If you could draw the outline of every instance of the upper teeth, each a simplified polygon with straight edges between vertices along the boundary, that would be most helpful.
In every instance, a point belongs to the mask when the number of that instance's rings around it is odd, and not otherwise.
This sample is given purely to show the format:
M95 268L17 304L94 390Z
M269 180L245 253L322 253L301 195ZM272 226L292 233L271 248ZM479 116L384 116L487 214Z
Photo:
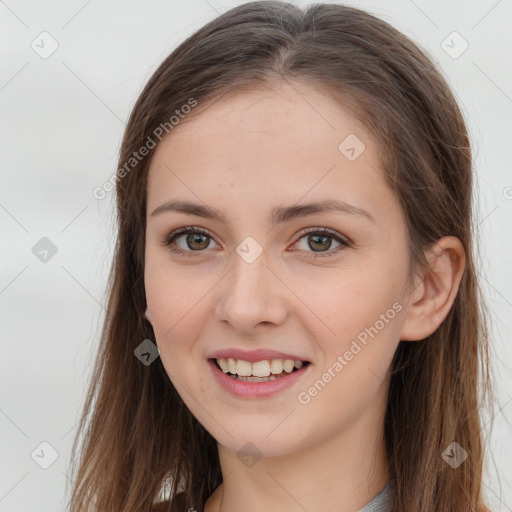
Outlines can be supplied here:
M290 374L294 368L300 369L303 365L302 361L298 360L285 359L263 360L252 363L245 360L229 358L217 358L217 362L224 373L238 374L240 376L247 376L266 377L271 375L269 374L279 374L283 372L283 370Z

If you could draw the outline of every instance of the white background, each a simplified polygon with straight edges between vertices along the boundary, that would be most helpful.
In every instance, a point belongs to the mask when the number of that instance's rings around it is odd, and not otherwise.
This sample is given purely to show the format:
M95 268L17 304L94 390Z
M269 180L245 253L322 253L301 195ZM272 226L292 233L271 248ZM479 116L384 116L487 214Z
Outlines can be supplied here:
M0 0L0 27L1 185L0 190L1 256L0 287L2 356L1 361L0 416L2 463L0 478L0 512L65 511L68 460L104 312L106 278L114 246L113 192L99 202L91 192L116 171L116 160L125 123L135 100L153 71L178 43L209 20L241 2L216 0L140 1L131 2L88 0L33 1ZM387 2L347 2L382 17L427 49L447 78L463 108L472 139L476 168L482 281L492 315L497 401L493 418L486 418L486 435L490 437L484 490L493 511L512 511L512 340L512 280L510 266L512 211L511 135L512 97L512 0L450 1L396 0ZM457 59L447 54L441 44L455 30L470 44ZM47 442L59 453L56 461L44 470L31 458L31 452L41 453L41 442ZM44 264L31 251L42 237L50 238L58 252ZM39 35L46 30L58 44L56 52L44 59L31 48L32 43L50 49L51 39ZM454 52L462 49L460 38L453 40ZM43 446L44 458L50 463L50 448ZM309 2L293 2L302 7Z

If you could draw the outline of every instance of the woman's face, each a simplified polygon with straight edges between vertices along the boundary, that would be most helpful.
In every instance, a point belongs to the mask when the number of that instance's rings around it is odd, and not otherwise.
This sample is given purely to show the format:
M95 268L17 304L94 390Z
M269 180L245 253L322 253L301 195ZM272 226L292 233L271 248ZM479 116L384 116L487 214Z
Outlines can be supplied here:
M321 442L336 433L348 432L357 425L381 425L389 381L386 375L399 341L407 307L407 252L404 221L397 200L384 181L375 143L359 122L332 99L307 86L282 84L275 91L263 90L226 95L189 122L177 126L157 147L149 170L145 268L146 314L154 329L160 356L169 378L192 413L221 444L237 452L250 441L263 456L281 455ZM277 351L309 362L299 374L284 378L292 382L278 392L238 396L219 383L220 371L209 361L214 353L226 349L249 351L260 349ZM218 217L167 209L154 210L171 201L187 202L218 213ZM193 226L202 230L178 235L168 247L164 242L172 230ZM328 200L346 203L345 208L328 209ZM304 208L309 203L324 204L326 208ZM247 390L251 383L235 382Z

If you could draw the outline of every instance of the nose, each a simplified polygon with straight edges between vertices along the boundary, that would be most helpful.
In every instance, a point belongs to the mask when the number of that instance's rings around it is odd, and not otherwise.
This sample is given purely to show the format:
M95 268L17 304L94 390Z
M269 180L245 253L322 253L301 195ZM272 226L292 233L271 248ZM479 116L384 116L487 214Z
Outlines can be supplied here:
M285 321L288 313L289 290L277 276L275 272L269 266L265 251L254 261L250 264L237 254L234 259L234 266L225 278L218 291L219 295L216 307L216 317L218 321L230 325L232 329L239 333L248 335L258 332L263 326L280 325Z

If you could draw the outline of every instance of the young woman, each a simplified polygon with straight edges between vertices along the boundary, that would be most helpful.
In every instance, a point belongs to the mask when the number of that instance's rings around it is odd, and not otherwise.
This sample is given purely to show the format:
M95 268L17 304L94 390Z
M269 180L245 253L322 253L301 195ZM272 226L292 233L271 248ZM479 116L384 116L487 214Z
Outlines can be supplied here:
M441 74L422 50L390 25L361 10L343 5L315 4L304 10L281 2L253 2L228 11L193 34L162 63L141 93L126 127L116 179L119 231L109 287L110 293L101 346L80 429L84 441L79 453L75 438L76 478L71 501L71 512L225 511L450 512L485 511L481 491L483 452L478 391L488 389L486 320L476 272L472 226L472 165L469 139L461 111Z

